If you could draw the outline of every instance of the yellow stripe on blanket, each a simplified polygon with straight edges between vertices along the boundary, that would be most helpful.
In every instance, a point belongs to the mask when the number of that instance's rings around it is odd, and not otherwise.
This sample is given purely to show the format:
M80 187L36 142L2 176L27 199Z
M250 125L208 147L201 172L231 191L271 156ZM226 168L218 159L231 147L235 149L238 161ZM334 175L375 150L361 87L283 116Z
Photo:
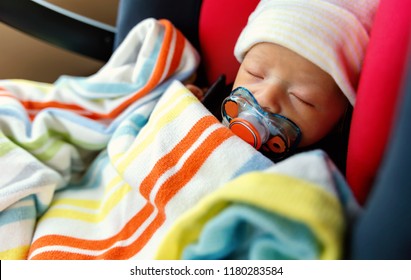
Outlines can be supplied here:
M154 140L159 132L169 123L181 115L181 112L185 110L188 106L199 101L185 88L183 88L176 92L174 96L178 102L176 105L175 102L169 103L164 103L163 106L160 105L158 109L154 111L152 117L152 122L156 123L155 127L151 127L152 131L141 130L141 140L139 144L129 150L120 157L115 157L120 163L115 162L114 164L119 173L123 175L125 171L132 161L142 153ZM143 135L146 131L148 135Z
M299 179L280 174L253 172L244 175L230 182L205 198L194 208L183 215L167 234L160 245L155 259L180 259L186 246L197 241L206 223L218 214L231 203L245 203L299 222L308 226L317 238L322 246L320 259L337 259L341 257L342 251L341 247L344 225L342 208L336 197L325 191L315 184Z
M26 259L29 251L30 246L28 245L26 246L22 246L7 250L0 252L0 260L22 260Z
M114 191L109 195L107 199L101 200L93 200L71 199L57 199L55 203L52 204L53 207L41 217L40 222L44 221L45 219L56 218L64 218L84 221L90 223L99 223L105 219L110 213L115 206L119 204L126 195L131 191L131 187L127 184L122 183L120 187ZM85 209L90 209L94 211L94 213L90 213L79 209L72 209L72 207L77 207ZM107 188L111 188L109 184Z
M54 84L47 83L34 81L22 79L12 79L9 81L11 81L17 84L31 88L34 88L40 91L45 94L53 93L52 92L52 90L54 86Z
M99 200L85 199L63 198L55 198L51 204L50 206L56 207L57 206L61 207L65 205L68 206L78 207L91 210L97 210L102 207L102 202L99 198ZM121 177L117 176L110 181L104 189L104 197L108 197L111 195L109 194L117 185L122 184L122 188L126 188L130 189L130 186L124 185Z

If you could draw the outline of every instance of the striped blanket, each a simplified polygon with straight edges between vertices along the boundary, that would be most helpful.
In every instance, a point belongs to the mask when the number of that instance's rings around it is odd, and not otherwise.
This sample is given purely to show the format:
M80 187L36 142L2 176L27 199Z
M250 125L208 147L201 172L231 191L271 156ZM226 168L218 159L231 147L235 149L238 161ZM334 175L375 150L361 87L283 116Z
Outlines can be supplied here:
M344 229L350 215L358 210L347 187L326 155L319 151L299 155L275 165L224 127L181 83L193 74L199 61L197 52L169 21L148 19L136 26L102 69L90 78L62 77L52 85L18 80L0 80L0 259L106 259L253 258L340 258Z

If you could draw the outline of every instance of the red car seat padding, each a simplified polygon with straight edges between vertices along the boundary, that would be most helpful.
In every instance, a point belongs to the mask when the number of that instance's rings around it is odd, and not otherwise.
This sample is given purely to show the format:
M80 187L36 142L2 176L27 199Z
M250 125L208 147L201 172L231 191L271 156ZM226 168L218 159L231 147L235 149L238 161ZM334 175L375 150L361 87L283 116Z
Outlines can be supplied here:
M203 0L200 13L199 26L199 38L204 68L205 68L208 81L211 83L216 80L219 75L225 74L228 83L233 82L237 72L239 65L234 56L234 47L237 39L241 31L246 24L249 16L258 4L259 0L249 0L245 1L231 0Z
M350 132L347 161L347 169L346 174L348 182L357 198L361 203L365 202L379 168L391 130L393 120L395 116L396 104L401 87L407 60L408 45L411 29L411 1L395 0L382 0L378 9L371 34L370 42L367 51L358 89L356 105L354 109Z
M380 164L390 132L396 106L397 96L400 89L405 65L408 39L410 33L411 1L393 0L382 0L376 16L370 42L364 62L364 66L359 85L356 105L354 111L350 135L347 162L347 178L349 183L360 202L364 202L370 189ZM213 81L222 73L226 74L228 82L233 82L239 65L235 59L233 53L234 46L238 36L247 22L248 17L258 3L258 0L243 1L233 0L204 0L200 11L199 38L203 61L209 82Z

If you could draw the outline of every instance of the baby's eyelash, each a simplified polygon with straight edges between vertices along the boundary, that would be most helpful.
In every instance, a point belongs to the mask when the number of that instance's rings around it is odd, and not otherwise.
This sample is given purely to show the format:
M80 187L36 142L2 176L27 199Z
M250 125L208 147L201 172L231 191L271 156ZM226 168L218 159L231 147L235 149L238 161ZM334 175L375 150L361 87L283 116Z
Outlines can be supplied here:
M297 99L297 100L305 105L312 107L316 107L314 105L308 102L301 98L297 95L293 93L290 93L293 97Z
M252 76L260 79L263 79L263 76L256 73L256 72L248 70L246 70L247 73Z

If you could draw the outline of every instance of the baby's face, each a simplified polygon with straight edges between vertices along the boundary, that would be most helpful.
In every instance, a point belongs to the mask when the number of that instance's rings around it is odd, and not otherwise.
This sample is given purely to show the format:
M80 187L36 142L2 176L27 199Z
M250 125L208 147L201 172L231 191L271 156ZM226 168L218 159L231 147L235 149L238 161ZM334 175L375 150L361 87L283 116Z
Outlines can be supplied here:
M342 93L331 76L308 60L288 49L272 43L261 43L252 47L246 55L237 74L233 88L240 86L247 88L253 94L260 105L266 111L282 115L290 119L298 125L302 132L301 147L313 144L328 134L337 123L344 113L349 103L347 99Z

